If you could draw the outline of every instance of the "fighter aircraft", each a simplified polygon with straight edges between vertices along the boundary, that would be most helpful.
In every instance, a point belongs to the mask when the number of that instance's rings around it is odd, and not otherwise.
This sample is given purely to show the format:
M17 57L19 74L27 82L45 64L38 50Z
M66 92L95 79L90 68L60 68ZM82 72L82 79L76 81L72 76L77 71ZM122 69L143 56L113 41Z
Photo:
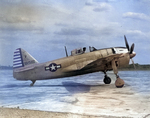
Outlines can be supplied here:
M117 88L120 88L124 86L124 81L119 77L118 72L118 68L123 67L129 65L129 61L137 54L133 51L134 49L134 42L131 47L130 49L127 41L126 36L124 36L126 47L114 47L102 49L97 49L94 47L89 47L89 51L87 53L85 47L83 48L76 49L72 51L71 50L71 55L69 57L68 55L66 47L65 48L66 53L66 57L51 61L46 62L44 63L40 63L27 52L21 48L16 49L14 53L13 64L13 77L17 79L18 80L30 80L32 81L31 86L33 86L36 80L41 80L54 79L59 78L68 77L86 74L101 71L105 74L103 82L104 81L105 84L110 84L111 82L111 78L107 76L107 71L113 70L113 71L116 76L116 80L115 84ZM134 64L133 60L132 61Z

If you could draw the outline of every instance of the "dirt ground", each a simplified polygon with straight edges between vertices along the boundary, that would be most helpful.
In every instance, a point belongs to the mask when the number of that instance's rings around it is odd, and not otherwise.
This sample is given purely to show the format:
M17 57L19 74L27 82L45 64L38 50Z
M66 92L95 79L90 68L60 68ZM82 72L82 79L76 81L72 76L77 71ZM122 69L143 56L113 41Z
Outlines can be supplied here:
M91 81L89 76L87 81L86 79L87 84L83 84L72 82L63 83L63 86L49 86L43 87L50 91L45 94L49 96L43 96L46 100L42 100L38 102L34 101L35 102L24 103L24 101L20 101L19 104L14 105L16 106L10 105L4 105L0 107L0 118L150 118L150 89L148 81L149 83L149 77L145 82L143 79L135 78L134 80L126 77L126 83L124 87L122 88L116 88L114 84L115 82L115 77L112 76L112 82L110 85L106 85L102 83L102 81L97 80L93 80L93 75ZM37 92L38 96L42 87L36 87L36 86L33 88L29 88L27 87L28 90L33 89L35 94L37 90ZM56 98L57 99L50 99L50 97ZM62 90L64 92L65 90L65 94L62 94ZM53 108L52 106L58 106ZM45 89L44 90L44 92L47 92ZM26 100L26 95L24 99ZM14 92L15 94L15 91L11 91ZM49 111L54 111L52 112Z
M33 110L29 110L14 108L0 108L0 118L108 118L109 116L108 117L104 116L98 116L82 115L79 114L65 113L49 112L41 111ZM118 117L114 117L112 118L116 118Z
M47 112L49 111L28 110L16 108L5 108L1 107L0 110L0 118L150 118L150 95L140 95L139 93L135 93L130 87L126 87L119 89L115 88L113 84L111 85L110 85L108 90L108 86L95 86L91 87L90 92L81 93L74 96L76 98L76 102L75 102L70 106L68 106L68 109L78 109L79 111L78 113L73 111L69 113Z

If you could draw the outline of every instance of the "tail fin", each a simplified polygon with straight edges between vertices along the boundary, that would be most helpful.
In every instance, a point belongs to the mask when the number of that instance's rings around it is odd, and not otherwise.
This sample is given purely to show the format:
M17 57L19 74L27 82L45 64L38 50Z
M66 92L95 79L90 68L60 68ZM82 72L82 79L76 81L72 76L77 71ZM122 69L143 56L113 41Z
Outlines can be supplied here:
M29 53L24 50L20 48L16 49L16 51L14 52L13 63L13 68L16 69L14 68L19 68L24 67L28 65L38 63L38 61L32 57Z

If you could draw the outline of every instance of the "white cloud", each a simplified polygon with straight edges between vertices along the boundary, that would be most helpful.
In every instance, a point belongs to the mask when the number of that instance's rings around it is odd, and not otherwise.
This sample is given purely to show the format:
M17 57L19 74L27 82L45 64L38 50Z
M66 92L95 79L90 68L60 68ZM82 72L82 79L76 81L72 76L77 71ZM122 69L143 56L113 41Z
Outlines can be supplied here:
M93 11L98 12L106 11L110 11L112 7L108 4L106 3L102 3L98 5L97 4L96 8L93 9Z
M100 2L97 2L89 1L85 3L86 6L91 7L92 7L93 11L98 12L109 11L113 8L112 7L110 4L102 2L98 3Z
M130 18L140 20L148 20L149 22L150 18L148 15L147 15L143 13L138 13L130 12L126 12L128 13L124 13L123 16L125 18Z
M103 0L103 2L96 0L90 0L86 2L85 1L81 3L80 0L73 2L69 1L69 4L66 5L67 1L63 2L62 0L60 3L57 1L53 2L55 3L47 1L45 5L42 1L38 0L38 4L30 4L29 5L30 1L24 3L22 0L19 4L0 4L0 39L3 43L1 45L1 49L5 48L9 44L13 45L11 50L20 47L33 51L38 49L41 56L42 55L41 59L42 61L44 56L45 58L51 51L54 55L54 57L59 58L63 49L65 44L70 50L80 47L85 46L90 46L88 45L94 46L98 48L102 48L114 46L124 46L123 37L124 34L133 40L137 40L137 37L139 40L143 39L146 41L150 35L149 33L144 33L149 31L149 24L135 19L137 19L149 21L149 16L144 13L132 12L128 12L123 14L124 11L129 11L131 10L124 7L115 7L120 5L120 2L115 2L115 5L111 2ZM122 13L124 18L129 18L123 21L122 17ZM43 53L40 53L42 49Z
M127 34L134 35L144 35L144 33L142 31L138 30L127 30L127 32L126 30Z

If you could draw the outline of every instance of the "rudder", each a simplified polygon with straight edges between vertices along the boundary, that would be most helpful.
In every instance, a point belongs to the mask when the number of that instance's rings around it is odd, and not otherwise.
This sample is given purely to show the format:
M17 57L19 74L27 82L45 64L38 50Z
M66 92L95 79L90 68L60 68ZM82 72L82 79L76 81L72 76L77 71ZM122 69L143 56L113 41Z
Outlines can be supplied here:
M34 58L27 52L24 50L20 48L16 49L16 51L14 52L13 63L13 68L16 69L14 68L19 68L24 67L28 65L38 63L38 61Z

